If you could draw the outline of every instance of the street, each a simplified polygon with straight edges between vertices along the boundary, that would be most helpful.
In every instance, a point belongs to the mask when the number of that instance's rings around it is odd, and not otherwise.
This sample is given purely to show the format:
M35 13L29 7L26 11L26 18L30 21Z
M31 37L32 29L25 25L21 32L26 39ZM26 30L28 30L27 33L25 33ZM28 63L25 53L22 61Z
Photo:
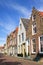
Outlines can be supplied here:
M26 60L22 58L18 58L14 57L6 56L1 55L0 58L0 65L43 65L37 62Z

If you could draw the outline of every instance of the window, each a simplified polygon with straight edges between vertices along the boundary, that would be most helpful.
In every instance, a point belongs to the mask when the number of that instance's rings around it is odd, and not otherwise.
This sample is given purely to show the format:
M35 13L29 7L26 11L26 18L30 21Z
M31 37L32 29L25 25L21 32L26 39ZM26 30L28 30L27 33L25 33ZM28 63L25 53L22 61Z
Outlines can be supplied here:
M40 39L40 44L41 52L43 52L43 36L41 36Z
M28 40L28 45L30 45L30 37Z
M32 41L32 52L36 52L36 42L34 38Z
M32 17L32 21L35 21L36 17L36 15L33 15Z
M21 38L19 34L19 42L21 42Z
M22 25L20 23L20 29L22 29Z
M37 30L36 27L36 23L33 23L32 28L32 33L33 35L36 34Z
M12 45L12 40L10 40L10 45Z
M42 21L43 23L43 19L42 17Z
M36 19L36 15L33 16L34 20Z
M24 41L24 33L22 33L22 41Z

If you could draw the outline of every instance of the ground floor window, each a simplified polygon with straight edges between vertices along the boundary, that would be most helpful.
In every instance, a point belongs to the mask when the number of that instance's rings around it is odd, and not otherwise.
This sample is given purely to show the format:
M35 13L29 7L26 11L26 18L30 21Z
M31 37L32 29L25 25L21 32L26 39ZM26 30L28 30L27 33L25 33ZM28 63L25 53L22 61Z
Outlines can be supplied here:
M43 52L43 36L41 36L40 39L40 51Z
M32 52L35 53L36 51L36 43L35 39L32 39Z

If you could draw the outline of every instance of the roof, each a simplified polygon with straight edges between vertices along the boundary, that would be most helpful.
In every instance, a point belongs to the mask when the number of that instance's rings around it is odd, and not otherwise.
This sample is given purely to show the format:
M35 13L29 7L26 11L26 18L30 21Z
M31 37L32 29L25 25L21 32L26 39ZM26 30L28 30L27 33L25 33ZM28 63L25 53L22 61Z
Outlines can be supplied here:
M4 46L0 46L0 49L4 49Z
M18 31L18 27L16 27L16 29L9 34L13 37L15 37L17 35ZM16 34L15 35L15 33L16 33Z
M16 31L18 34L18 27L16 27Z
M40 11L39 14L41 16L43 16L43 12Z
M21 18L23 24L26 30L28 30L29 25L28 25L30 20L29 19Z
M27 40L27 36L29 28L30 20L29 19L21 18L21 19L26 31L26 38Z

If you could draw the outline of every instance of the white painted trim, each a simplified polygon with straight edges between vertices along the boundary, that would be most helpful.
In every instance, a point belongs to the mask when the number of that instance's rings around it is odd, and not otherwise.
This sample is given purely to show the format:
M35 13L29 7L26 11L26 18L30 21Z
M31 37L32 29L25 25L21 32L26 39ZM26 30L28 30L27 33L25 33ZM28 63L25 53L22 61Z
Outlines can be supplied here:
M33 28L34 28L32 23L32 35L35 35L37 33L34 33ZM36 27L36 26L35 25L35 27Z
M40 37L42 37L43 36L42 34L39 38L39 53L41 53L42 55L43 52L41 52L41 48L40 41Z
M33 46L32 40L34 39L36 38L34 38L32 39L31 40L31 49L32 47L31 51L32 49L32 54L35 54L37 52L33 52L33 48L32 44Z
M38 37L39 45L39 54L40 52L40 37Z

